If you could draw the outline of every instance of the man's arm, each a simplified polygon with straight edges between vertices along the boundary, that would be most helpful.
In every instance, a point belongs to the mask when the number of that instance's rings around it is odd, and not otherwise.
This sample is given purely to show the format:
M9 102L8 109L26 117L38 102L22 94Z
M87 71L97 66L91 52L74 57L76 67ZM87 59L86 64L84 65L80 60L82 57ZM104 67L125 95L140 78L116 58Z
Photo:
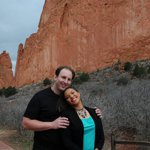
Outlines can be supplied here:
M55 120L51 122L45 122L33 119L27 118L28 117L23 117L22 124L23 127L29 130L38 131L43 131L51 129L53 129L66 128L69 124L68 118L64 117L60 117Z

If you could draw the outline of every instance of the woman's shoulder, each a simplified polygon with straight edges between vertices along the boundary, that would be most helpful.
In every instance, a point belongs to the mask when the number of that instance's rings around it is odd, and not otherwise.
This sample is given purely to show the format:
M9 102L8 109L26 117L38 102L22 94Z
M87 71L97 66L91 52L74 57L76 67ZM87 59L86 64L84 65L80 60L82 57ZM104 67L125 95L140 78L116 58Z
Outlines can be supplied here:
M86 109L91 112L95 112L95 109L90 107L85 106Z
M97 117L97 115L95 109L96 108L86 107L85 107L92 117Z

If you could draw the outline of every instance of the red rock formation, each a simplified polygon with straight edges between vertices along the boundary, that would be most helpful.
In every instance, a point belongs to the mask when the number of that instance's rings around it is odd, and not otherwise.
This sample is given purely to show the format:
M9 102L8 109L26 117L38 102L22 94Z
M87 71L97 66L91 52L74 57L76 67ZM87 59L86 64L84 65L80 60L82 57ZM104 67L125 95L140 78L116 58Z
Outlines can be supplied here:
M0 88L4 87L8 87L8 86L12 85L13 75L12 69L12 65L10 57L8 53L5 52L7 51L2 51L4 52L0 54Z
M132 61L143 59L149 59L150 57L150 1L142 0L71 0L46 0L41 17L37 34L33 34L27 39L24 47L19 48L18 54L17 67L15 77L15 82L16 86L20 86L36 82L47 77L52 77L55 68L60 65L69 65L77 70L88 71L88 72L111 65L120 60L121 62Z

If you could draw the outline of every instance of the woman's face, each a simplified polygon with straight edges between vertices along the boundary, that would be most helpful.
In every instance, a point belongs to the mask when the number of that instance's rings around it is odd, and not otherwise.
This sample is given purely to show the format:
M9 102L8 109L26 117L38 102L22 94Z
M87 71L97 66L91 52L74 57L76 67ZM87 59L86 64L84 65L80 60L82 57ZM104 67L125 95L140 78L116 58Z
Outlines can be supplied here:
M71 105L76 105L80 103L81 102L80 97L80 93L75 90L76 89L69 88L65 91L64 96L67 102Z

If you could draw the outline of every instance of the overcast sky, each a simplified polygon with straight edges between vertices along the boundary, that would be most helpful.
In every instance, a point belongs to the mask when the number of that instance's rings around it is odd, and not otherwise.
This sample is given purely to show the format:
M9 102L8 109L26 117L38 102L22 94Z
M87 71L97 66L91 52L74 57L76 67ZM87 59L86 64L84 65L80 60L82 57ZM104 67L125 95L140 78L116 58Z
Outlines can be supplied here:
M37 32L39 22L41 13L42 11L45 0L0 0L0 53L2 53L4 49L5 50L8 52L11 58L13 65L13 71L16 62L18 46L21 42L22 43L24 44L26 39L27 38L33 33Z

